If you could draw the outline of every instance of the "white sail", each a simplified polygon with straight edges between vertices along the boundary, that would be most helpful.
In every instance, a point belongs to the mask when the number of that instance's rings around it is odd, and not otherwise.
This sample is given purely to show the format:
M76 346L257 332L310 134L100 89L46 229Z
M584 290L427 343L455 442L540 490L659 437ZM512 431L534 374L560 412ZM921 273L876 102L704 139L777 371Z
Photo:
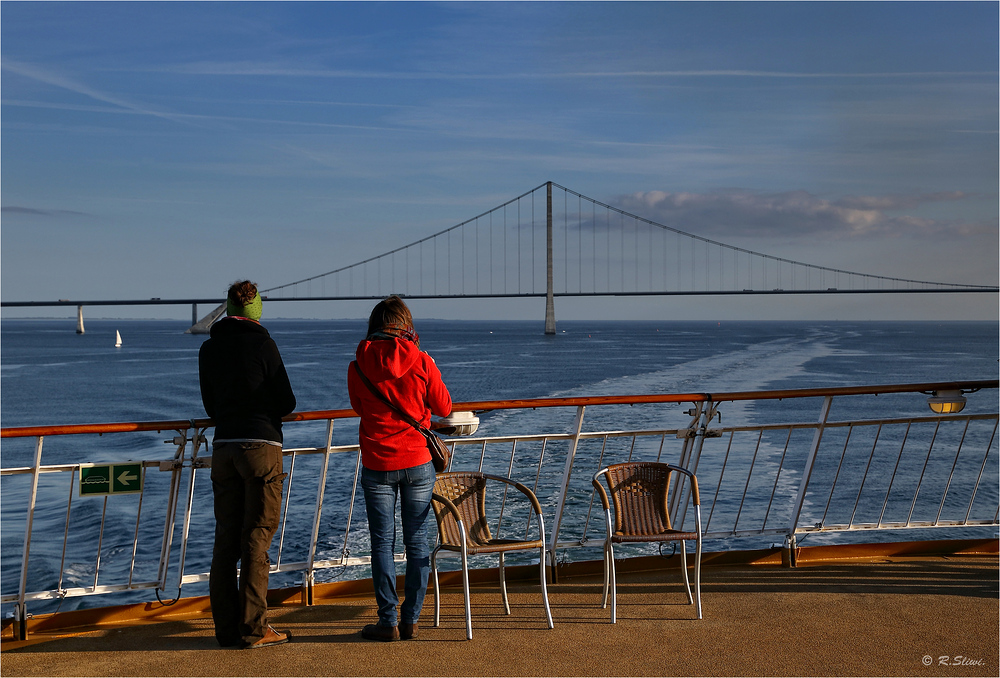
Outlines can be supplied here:
M118 348L122 346L122 339L119 331L117 329L116 331L116 340L115 347Z

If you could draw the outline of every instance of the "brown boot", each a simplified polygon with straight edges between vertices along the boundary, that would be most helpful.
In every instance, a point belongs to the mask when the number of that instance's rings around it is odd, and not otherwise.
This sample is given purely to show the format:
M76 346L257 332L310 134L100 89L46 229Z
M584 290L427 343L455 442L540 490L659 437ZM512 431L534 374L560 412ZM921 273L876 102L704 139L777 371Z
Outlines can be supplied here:
M398 640L400 636L399 630L395 627L384 626L380 624L369 624L364 627L361 632L362 637L367 640L373 640L386 642Z
M244 649L253 649L269 647L286 643L291 639L291 633L288 631L281 633L277 632L274 628L268 625L265 631L265 635L254 643L246 645Z
M400 639L404 640L408 640L418 636L418 625L417 621L412 623L400 623L398 628Z

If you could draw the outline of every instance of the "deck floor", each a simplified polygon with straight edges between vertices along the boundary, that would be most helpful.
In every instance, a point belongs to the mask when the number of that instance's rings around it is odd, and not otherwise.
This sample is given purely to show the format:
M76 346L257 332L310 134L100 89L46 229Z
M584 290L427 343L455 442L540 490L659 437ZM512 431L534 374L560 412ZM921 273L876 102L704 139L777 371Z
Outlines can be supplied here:
M37 636L25 642L5 640L0 655L0 670L4 676L713 676L1000 676L998 564L996 556L940 556L810 565L793 568L736 564L703 569L704 619L697 622L674 569L622 574L619 589L618 624L609 624L609 611L600 609L600 576L565 578L549 588L555 629L546 628L539 589L527 582L511 584L512 614L504 616L497 586L479 586L473 592L473 640L466 643L461 590L447 589L442 597L442 626L433 628L433 595L428 593L418 638L408 642L377 643L361 640L359 629L376 618L371 596L342 599L309 607L282 607L271 611L274 626L293 631L293 643L253 651L220 649L215 643L210 619L200 618L80 632L70 636Z

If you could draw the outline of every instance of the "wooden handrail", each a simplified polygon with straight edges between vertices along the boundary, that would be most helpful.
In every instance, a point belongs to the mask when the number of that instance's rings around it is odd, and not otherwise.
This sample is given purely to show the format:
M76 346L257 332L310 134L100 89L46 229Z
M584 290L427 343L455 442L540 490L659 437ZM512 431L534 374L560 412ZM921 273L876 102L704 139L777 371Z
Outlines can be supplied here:
M717 393L657 394L621 396L595 396L484 401L474 401L453 403L453 410L482 412L509 409L529 409L553 407L572 407L606 405L671 403L720 401L767 400L832 396L871 395L898 393L925 393L934 391L955 390L973 391L1000 388L1000 380L981 380L846 387L795 389ZM179 430L195 427L206 428L213 425L212 419L202 419L16 427L0 428L0 438L10 438L81 434ZM282 419L287 422L353 418L359 416L351 408L295 412Z

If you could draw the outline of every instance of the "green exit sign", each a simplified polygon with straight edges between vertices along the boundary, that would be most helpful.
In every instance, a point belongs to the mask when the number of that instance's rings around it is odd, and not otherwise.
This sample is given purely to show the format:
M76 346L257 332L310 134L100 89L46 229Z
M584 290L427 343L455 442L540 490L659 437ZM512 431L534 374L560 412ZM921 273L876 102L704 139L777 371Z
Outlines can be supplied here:
M114 494L127 494L142 492L143 482L142 464L138 462L127 462L110 464L87 464L81 466L79 492L79 496L104 496Z

